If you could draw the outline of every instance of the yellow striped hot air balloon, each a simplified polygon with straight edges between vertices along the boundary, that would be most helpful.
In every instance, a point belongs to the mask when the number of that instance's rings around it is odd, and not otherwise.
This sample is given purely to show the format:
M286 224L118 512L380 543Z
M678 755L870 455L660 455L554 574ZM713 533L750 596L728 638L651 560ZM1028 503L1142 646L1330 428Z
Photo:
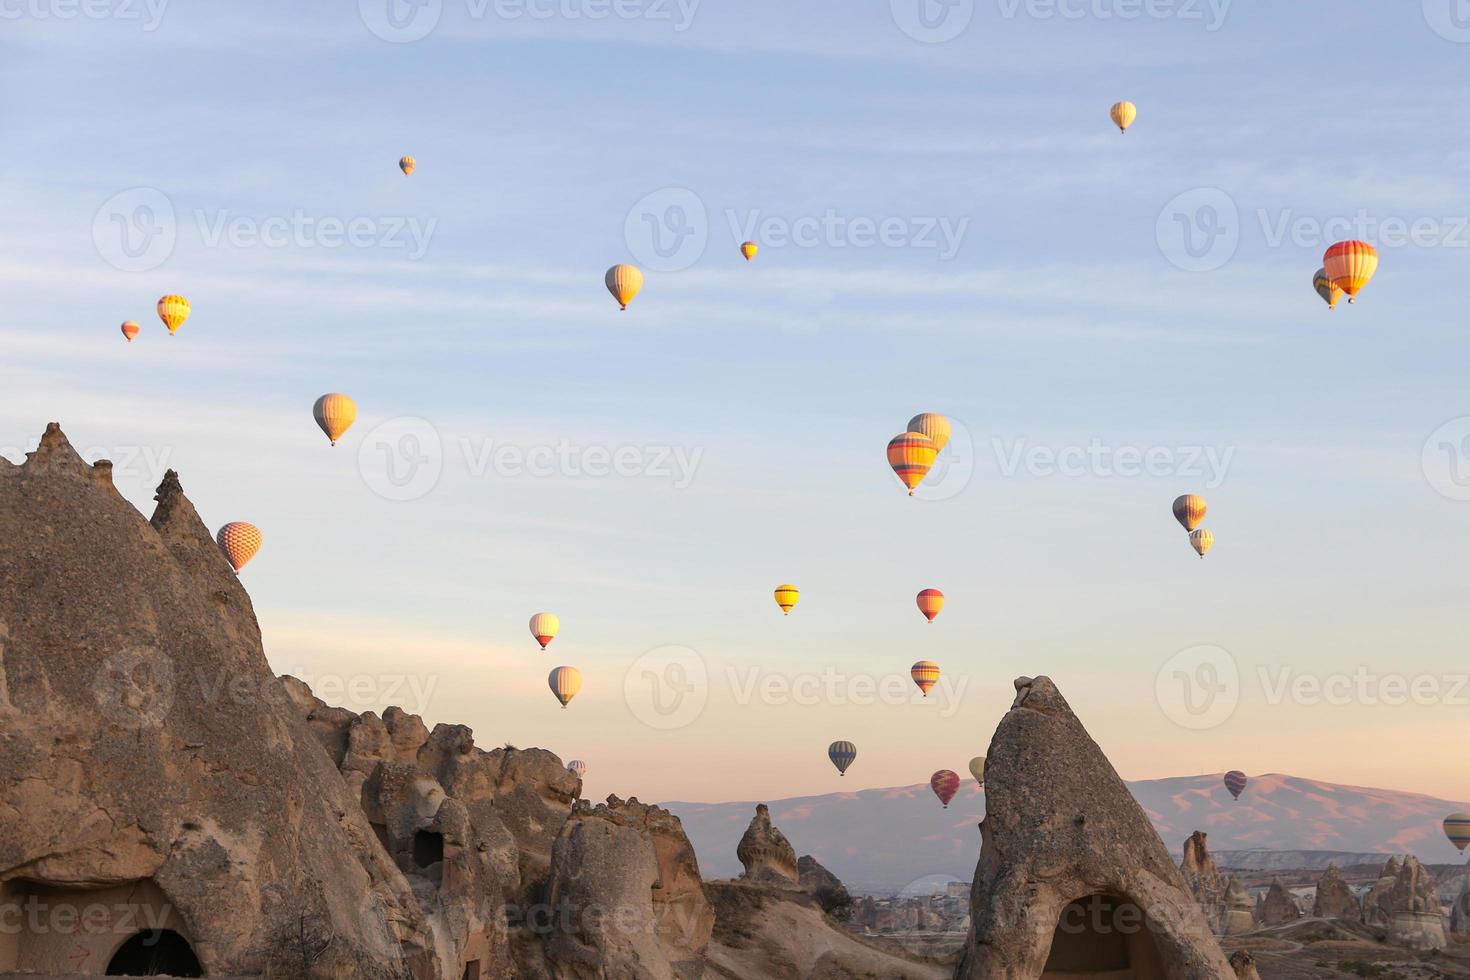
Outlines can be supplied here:
M546 649L559 632L559 619L555 614L548 612L540 612L531 617L529 625L531 633L540 645L542 650Z
M1207 511L1207 504L1202 497L1192 494L1178 496L1173 503L1172 508L1174 516L1187 532L1192 532L1202 523Z
M217 533L216 542L237 574L255 555L262 545L262 534L255 525L245 522L230 522L221 527Z
M788 583L777 586L774 592L775 601L786 616L790 611L798 601L800 593L797 587Z
M188 300L181 295L169 294L160 298L157 304L157 311L160 318L169 330L170 335L174 335L190 315L190 305Z
M1327 275L1325 268L1321 268L1315 274L1313 280L1313 286L1320 297L1326 302L1330 309L1334 310L1344 294L1343 290L1334 283Z
M748 262L753 260L756 256L759 250L759 246L753 241L747 241L741 244L740 249L742 255Z
M1456 812L1446 817L1443 822L1443 830L1447 837L1459 851L1463 852L1470 843L1470 813Z
M626 310L629 304L643 288L643 275L637 267L627 264L619 264L610 268L605 275L605 285L622 309Z
M334 447L337 441L355 421L357 410L355 403L349 396L339 393L328 393L319 397L313 405L313 415L316 422L329 439Z
M133 321L126 321L121 324L121 331L127 342L131 343L140 331L140 325Z
M938 681L941 675L940 667L934 662L927 660L920 660L911 666L911 678L921 691L925 697Z
M414 157L410 156L403 156L399 162L399 166L405 176L412 174L416 167L416 161Z
M932 439L920 433L905 432L891 439L886 450L889 464L908 490L910 496L914 496L914 490L932 468L939 450Z
M1354 303L1356 295L1373 277L1378 267L1378 253L1370 243L1355 240L1336 243L1327 250L1324 256L1323 270L1329 281L1348 295L1350 304Z
M922 590L916 597L916 602L919 609L928 621L932 623L944 606L945 597L942 591L930 588Z
M579 692L582 686L582 677L580 673L575 667L567 666L559 666L551 671L548 677L548 683L552 692L560 702L564 709Z
M1112 120L1122 133L1126 133L1127 129L1132 125L1137 116L1137 108L1135 104L1129 101L1121 101L1114 104L1111 108L1110 113Z
M937 413L927 412L915 416L908 422L907 431L923 434L931 439L934 443L938 452L942 452L950 440L952 432L951 424L946 417Z
M1212 547L1214 542L1214 536L1209 530L1199 529L1192 532L1189 537L1191 545L1202 559Z

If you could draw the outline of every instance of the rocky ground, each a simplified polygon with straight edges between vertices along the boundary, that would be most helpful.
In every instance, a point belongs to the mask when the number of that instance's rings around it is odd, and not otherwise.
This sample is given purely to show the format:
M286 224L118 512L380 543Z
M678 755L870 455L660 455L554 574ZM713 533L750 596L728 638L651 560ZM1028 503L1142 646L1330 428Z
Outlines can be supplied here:
M1375 940L1370 929L1333 920L1307 918L1292 925L1263 930L1249 935L1221 940L1227 952L1244 949L1253 953L1262 980L1331 980L1335 978L1374 978L1378 980L1444 980L1448 978L1470 978L1470 946L1454 943L1440 951L1417 952L1391 946Z

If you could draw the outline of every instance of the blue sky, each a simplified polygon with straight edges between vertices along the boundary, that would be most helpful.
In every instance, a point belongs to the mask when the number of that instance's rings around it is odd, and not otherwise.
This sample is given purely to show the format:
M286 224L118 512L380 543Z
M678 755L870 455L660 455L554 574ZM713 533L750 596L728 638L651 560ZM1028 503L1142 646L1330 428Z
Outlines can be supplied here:
M1238 767L1465 797L1450 756L1465 719L1461 547L1470 519L1452 464L1470 474L1460 279L1470 248L1464 80L1470 50L1446 4L983 0L951 7L943 43L910 36L910 3L628 1L601 20L599 1L423 5L427 36L402 44L380 38L384 0L320 6L0 2L4 134L0 448L15 459L58 419L78 447L119 460L118 485L146 514L162 466L173 466L207 522L254 521L267 543L246 573L274 668L357 692L335 699L359 711L392 701L474 728L481 744L538 744L589 762L588 794L715 800L912 783L982 753L1018 674L1052 674L1124 775L1141 778ZM910 501L885 467L883 444L925 409L961 423L950 472ZM1383 268L1358 305L1328 313L1309 288L1324 248L1339 236L1378 241ZM1238 707L1206 728L1182 726L1161 689L1216 662L1202 647L1225 649L1239 673ZM1270 695L1283 681L1363 673L1436 685L1424 704ZM926 656L956 685L940 703L855 703ZM384 497L382 460L412 434L440 474L406 500ZM1168 513L1174 495L1204 493L1217 549L1200 563ZM331 450L309 418L313 399L335 389L358 400L358 424ZM1091 448L1157 452L1151 474L1048 465ZM645 292L622 314L601 287L603 270L625 260L648 269ZM545 688L546 670L566 662L584 671L585 691L562 713ZM163 292L188 295L194 315L171 340L152 313ZM502 446L514 455L566 448L548 476L489 461ZM543 655L524 625L541 608L560 614L564 633ZM824 751L838 737L859 743L860 760L839 784ZM677 725L648 707L664 682L692 698ZM932 585L951 597L933 627L913 609L912 594ZM647 220L692 232L669 258L653 251ZM1139 103L1139 122L1120 137L1106 113L1120 97ZM622 450L632 475L586 476L584 463ZM803 602L783 620L769 591L784 580L802 586ZM741 226L772 233L751 265L737 255ZM796 699L789 688L835 673L838 693ZM781 229L832 225L812 245L779 244ZM358 244L336 246L322 222L359 228ZM863 223L893 229L889 245L864 245ZM1184 250L1176 213L1193 227L1198 256ZM145 327L131 346L116 331L129 317ZM298 224L280 246L256 238ZM129 256L114 216L132 222Z

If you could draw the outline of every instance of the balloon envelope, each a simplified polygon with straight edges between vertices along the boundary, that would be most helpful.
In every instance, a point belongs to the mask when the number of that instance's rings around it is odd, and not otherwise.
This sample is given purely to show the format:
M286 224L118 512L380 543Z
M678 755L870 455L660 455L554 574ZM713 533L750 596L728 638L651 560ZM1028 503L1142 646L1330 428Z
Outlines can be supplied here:
M643 283L643 275L637 267L626 264L619 264L610 268L605 275L605 285L624 311L628 305L641 290Z
M126 321L121 324L120 330L130 344L140 331L140 327L135 321Z
M414 171L416 167L416 161L414 157L410 156L405 156L400 159L399 164L400 168L405 175L411 175Z
M1121 132L1125 132L1133 123L1137 116L1137 108L1135 104L1129 101L1121 101L1116 103L1111 107L1110 114L1114 124L1118 126Z
M932 439L920 433L905 432L891 439L887 448L887 456L890 466L908 489L910 497L914 495L914 490L932 468L938 453L938 448Z
M747 261L751 261L755 257L759 250L759 246L755 242L749 241L745 241L740 247L741 253Z
M1345 292L1331 280L1324 269L1318 269L1313 278L1313 286L1317 293L1333 311Z
M940 667L932 661L920 660L911 666L911 678L923 693L925 697L938 681L941 675Z
M564 710L580 690L582 685L582 677L580 673L575 667L567 666L559 666L551 671L548 677L548 684L552 692L560 702Z
M255 555L259 550L263 540L260 530L252 524L245 522L230 522L221 527L217 533L216 539L218 545L236 572L243 568Z
M175 334L179 328L187 319L190 314L190 305L188 300L181 295L169 294L160 298L157 304L157 311L160 318L168 328L170 335Z
M530 631L544 651L559 632L559 619L555 614L548 612L540 612L532 616L529 623Z
M583 778L588 770L587 764L581 760L571 760L567 765L567 769L579 778Z
M982 756L978 756L971 759L968 767L970 772L979 786L983 787L984 783L984 776L986 761L986 757Z
M916 597L916 603L919 609L928 621L932 623L944 606L945 597L941 590L931 588L922 590Z
M1470 843L1470 813L1462 812L1449 814L1443 821L1443 829L1448 839L1455 845L1458 850L1463 852Z
M1206 501L1202 497L1192 494L1188 494L1177 497L1172 506L1174 516L1186 531L1193 532L1203 520L1207 511Z
M951 770L941 770L934 773L931 777L930 784L931 788L946 809L948 805L958 790L960 783L960 777Z
M952 427L950 421L944 416L938 413L926 412L915 416L908 422L907 431L921 434L927 436L934 442L937 452L942 452L950 440L952 433Z
M1202 559L1212 547L1215 539L1212 533L1206 529L1199 529L1191 532L1189 539L1191 545Z
M845 775L846 770L853 762L857 756L857 750L855 744L849 741L835 741L829 746L828 753L829 759L838 770L840 775Z
M1225 786L1234 798L1238 799L1248 784L1248 778L1242 771L1234 770L1225 774L1223 781Z
M1349 296L1349 303L1353 303L1357 294L1373 277L1378 267L1378 255L1375 247L1366 242L1353 240L1334 244L1324 254L1323 271L1332 284L1339 288Z
M774 590L775 601L785 614L789 616L789 612L799 600L799 591L797 587L789 583L780 585Z
M357 410L355 403L349 396L339 393L328 393L318 398L313 407L313 415L316 422L329 439L332 446L355 421Z

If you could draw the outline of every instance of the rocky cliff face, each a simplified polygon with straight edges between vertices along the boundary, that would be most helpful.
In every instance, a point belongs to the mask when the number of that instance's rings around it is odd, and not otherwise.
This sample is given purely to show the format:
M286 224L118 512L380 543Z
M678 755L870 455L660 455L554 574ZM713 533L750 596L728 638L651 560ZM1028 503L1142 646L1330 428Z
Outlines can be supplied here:
M1228 880L1219 870L1208 849L1206 832L1196 831L1185 841L1180 869L1181 874L1212 928L1218 934L1225 933L1228 918L1226 900Z
M1185 882L1144 813L1049 678L1018 678L1015 701L995 732L986 756L987 815L981 824L982 848L971 897L972 927L956 980L1031 980L1047 971L1081 974L1128 970L1139 976L1166 976L1180 980L1217 980L1233 973Z
M772 825L767 804L757 805L756 813L737 848L737 855L744 868L742 879L757 882L797 885L799 878L796 855L792 846L782 832Z

